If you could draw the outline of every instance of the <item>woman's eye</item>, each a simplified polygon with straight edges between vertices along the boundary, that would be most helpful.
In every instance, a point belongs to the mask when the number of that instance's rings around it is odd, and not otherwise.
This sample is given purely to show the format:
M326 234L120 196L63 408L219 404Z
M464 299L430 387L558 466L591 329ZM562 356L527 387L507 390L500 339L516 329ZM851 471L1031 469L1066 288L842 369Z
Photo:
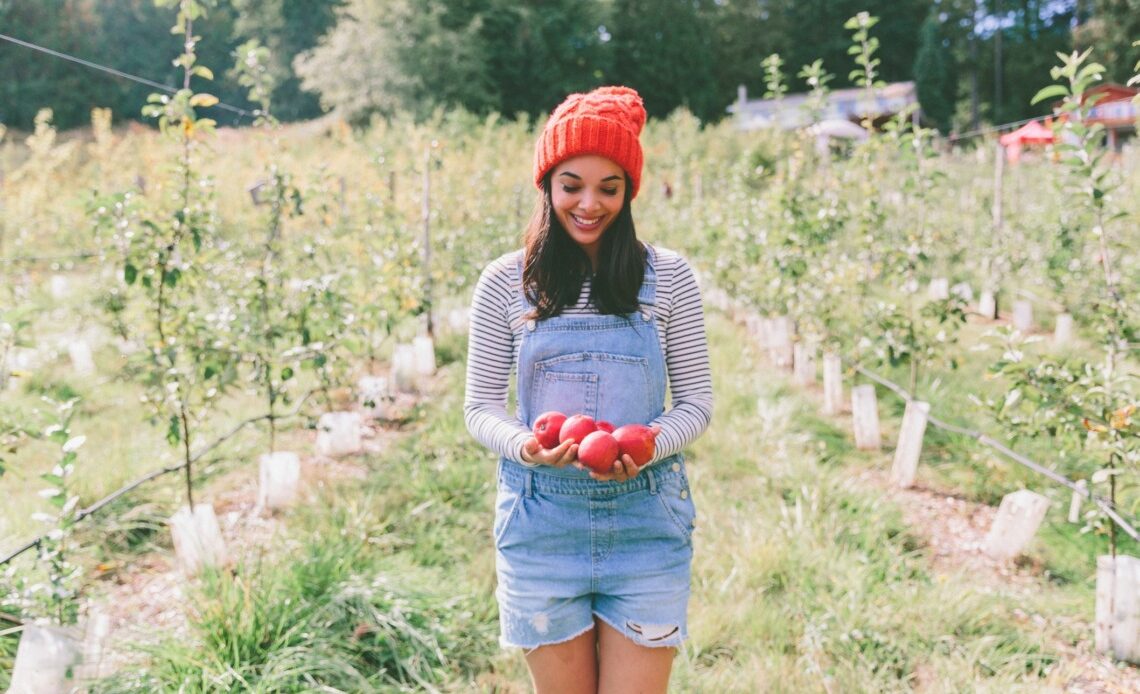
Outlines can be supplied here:
M603 189L603 193L609 196L613 196L617 195L618 191L616 188L614 189Z
M563 189L566 194L571 194L579 192L580 188L579 187L565 186L564 184Z

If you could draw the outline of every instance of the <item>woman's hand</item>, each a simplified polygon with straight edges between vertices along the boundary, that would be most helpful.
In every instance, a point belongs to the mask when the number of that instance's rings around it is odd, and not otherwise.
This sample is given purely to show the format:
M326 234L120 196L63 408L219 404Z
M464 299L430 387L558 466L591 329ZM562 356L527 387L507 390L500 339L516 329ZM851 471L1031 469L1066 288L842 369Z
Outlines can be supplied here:
M551 449L544 449L536 439L532 437L524 445L522 452L522 459L528 463L545 465L553 467L564 467L577 461L576 454L579 446L571 440L566 441Z

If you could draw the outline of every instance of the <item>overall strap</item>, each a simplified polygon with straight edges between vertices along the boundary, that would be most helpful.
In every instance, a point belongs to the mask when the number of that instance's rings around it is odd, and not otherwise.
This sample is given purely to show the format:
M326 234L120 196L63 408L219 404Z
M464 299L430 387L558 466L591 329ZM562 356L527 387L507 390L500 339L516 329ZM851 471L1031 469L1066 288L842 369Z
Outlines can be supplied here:
M652 307L656 305L657 273L655 268L657 259L657 254L652 245L646 243L646 261L645 272L642 284L639 290L638 299L639 304Z

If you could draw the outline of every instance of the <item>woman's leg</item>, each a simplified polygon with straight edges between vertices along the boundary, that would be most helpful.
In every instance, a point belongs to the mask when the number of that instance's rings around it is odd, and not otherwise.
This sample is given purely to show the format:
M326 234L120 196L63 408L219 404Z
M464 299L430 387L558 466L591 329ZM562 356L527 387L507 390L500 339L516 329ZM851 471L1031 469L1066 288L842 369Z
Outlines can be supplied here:
M568 641L536 648L525 655L530 670L536 694L596 694L598 689L597 629L591 629Z
M671 647L645 647L635 643L601 620L595 619L598 644L598 694L664 694L667 690L675 649Z

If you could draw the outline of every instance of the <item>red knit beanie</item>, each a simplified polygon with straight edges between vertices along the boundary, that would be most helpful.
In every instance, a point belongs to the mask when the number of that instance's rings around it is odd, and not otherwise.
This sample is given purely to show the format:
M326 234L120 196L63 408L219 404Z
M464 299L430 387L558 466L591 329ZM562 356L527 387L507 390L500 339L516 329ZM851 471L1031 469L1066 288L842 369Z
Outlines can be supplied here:
M534 167L535 186L541 188L542 181L547 172L562 161L579 155L592 154L603 156L619 164L632 180L631 198L636 196L639 190L643 159L642 149L638 138L647 117L641 97L634 89L620 86L599 87L587 94L573 93L554 110L536 144Z

